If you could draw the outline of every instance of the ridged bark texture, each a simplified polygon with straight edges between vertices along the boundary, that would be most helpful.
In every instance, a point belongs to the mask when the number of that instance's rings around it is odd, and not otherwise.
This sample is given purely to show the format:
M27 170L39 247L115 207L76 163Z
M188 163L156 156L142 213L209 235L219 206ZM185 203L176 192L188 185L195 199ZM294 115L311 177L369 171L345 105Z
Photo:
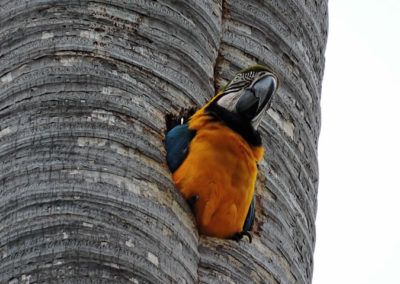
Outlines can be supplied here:
M122 1L50 0L0 0L0 283L90 283L310 283L312 275L318 171L317 162L317 142L320 125L320 96L327 28L327 0L310 1L202 0L177 1L126 0ZM164 137L168 121L204 104L236 71L255 63L268 65L280 76L281 86L260 128L266 153L260 165L256 189L257 195L256 223L253 244L199 236L192 213L173 183L165 162Z

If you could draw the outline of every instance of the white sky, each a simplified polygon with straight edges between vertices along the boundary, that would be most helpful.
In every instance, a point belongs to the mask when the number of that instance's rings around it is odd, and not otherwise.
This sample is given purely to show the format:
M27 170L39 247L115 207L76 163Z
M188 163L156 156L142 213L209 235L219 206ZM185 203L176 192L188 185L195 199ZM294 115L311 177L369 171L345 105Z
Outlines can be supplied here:
M400 284L400 68L400 0L383 0L379 1L365 0L329 0L329 22L328 45L326 55L326 66L322 94L322 129L319 142L319 159L320 171L319 198L317 218L317 239L314 260L314 275L313 284Z

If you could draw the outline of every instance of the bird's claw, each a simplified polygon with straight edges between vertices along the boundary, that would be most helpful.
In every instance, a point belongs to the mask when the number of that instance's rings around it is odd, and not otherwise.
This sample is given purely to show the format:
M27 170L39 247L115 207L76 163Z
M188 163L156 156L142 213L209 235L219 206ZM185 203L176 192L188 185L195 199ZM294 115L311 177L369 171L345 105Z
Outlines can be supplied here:
M198 199L199 199L199 195L197 194L198 195L193 195L188 198L187 201L189 205L189 206L194 213L195 209L195 205Z
M252 241L252 236L250 232L248 231L241 231L243 232L238 232L233 235L230 239L234 240L238 242L245 236L247 236L247 237L249 241L250 244Z

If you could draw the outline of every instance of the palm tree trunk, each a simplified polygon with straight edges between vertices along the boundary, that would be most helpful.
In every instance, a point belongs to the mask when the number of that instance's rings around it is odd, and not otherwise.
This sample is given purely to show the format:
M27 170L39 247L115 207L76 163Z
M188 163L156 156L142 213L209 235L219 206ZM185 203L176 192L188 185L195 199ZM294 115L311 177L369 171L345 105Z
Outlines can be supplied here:
M311 1L272 1L218 0L160 1L72 0L0 1L0 283L110 282L121 283L195 283L199 282L256 283L310 283L312 275L318 171L317 162L317 142L320 125L320 109L319 105L327 28L327 0ZM163 142L167 121L205 103L236 71L253 63L265 64L273 68L281 78L281 88L260 128L266 153L260 167L256 190L257 194L256 223L253 244L248 244L199 236L189 207L174 186L166 166Z

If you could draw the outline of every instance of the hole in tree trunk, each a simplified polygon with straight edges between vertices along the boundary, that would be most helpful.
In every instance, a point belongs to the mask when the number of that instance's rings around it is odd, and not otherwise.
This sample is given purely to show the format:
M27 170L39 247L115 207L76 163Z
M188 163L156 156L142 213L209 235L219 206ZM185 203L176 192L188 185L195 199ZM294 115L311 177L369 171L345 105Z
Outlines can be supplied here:
M181 124L182 119L183 117L183 123L187 123L190 117L194 114L197 109L198 108L191 107L193 108L181 109L181 110L178 115L168 114L167 114L165 118L166 124L166 133L172 129L174 127Z

